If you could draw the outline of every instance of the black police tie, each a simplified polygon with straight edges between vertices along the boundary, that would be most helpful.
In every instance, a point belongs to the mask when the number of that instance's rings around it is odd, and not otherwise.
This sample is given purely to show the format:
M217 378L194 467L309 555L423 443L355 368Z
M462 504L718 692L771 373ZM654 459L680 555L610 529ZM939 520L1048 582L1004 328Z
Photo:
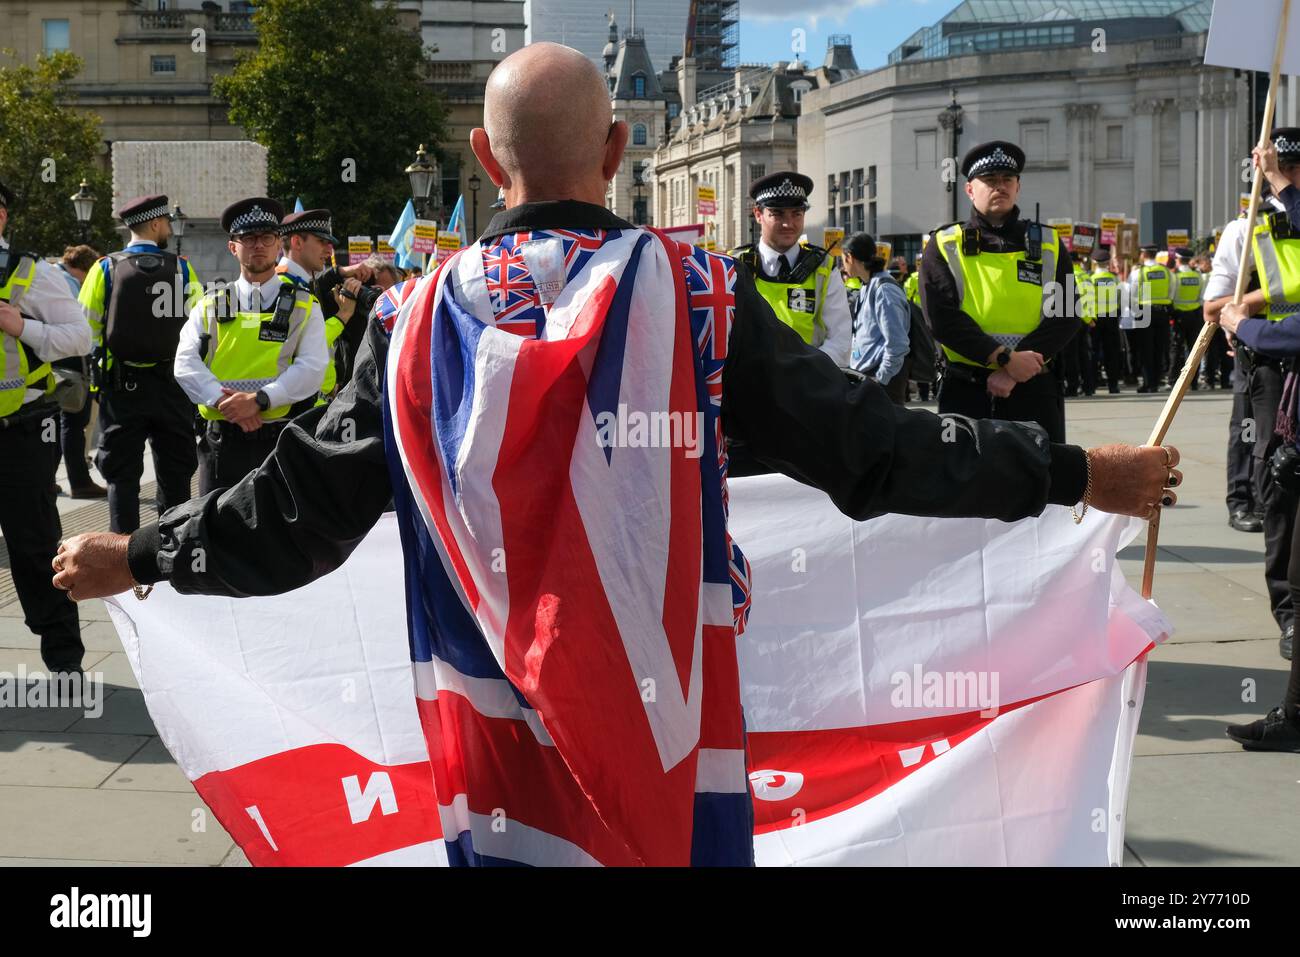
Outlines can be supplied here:
M789 281L791 273L791 269L788 258L784 253L779 256L779 266L776 279L780 282L785 282Z

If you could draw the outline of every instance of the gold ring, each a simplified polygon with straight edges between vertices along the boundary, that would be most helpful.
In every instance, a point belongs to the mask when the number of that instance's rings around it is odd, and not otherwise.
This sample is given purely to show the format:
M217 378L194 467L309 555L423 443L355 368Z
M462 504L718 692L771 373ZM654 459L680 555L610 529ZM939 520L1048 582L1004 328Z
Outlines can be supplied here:
M1173 463L1172 451L1167 447L1161 447L1165 454L1166 462L1166 466L1168 469L1172 469Z

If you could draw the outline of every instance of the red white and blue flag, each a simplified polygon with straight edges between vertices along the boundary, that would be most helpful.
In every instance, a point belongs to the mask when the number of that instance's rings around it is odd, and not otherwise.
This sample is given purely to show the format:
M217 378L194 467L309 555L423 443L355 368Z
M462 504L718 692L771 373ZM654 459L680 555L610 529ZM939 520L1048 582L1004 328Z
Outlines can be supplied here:
M735 272L727 260L633 229L573 237L537 232L463 250L429 279L390 291L379 310L393 337L388 366L387 438L397 505L340 570L292 594L266 599L182 598L161 586L149 602L109 605L163 741L253 864L863 864L1107 864L1122 858L1123 810L1148 650L1170 630L1160 613L1129 590L1114 560L1139 524L1102 516L1077 528L1062 508L1018 524L888 517L854 524L818 492L774 476L726 483L718 410ZM501 324L489 266L504 245L522 258L534 295L515 315L542 334Z

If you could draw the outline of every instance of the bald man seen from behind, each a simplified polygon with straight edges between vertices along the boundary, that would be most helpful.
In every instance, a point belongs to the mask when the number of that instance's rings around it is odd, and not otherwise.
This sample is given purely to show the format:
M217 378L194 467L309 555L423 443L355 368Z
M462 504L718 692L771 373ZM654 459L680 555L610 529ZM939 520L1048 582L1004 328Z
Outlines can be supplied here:
M888 512L1017 520L1084 499L1095 509L1145 517L1174 498L1176 451L1118 446L1090 450L1049 443L1038 425L962 418L901 409L874 382L851 384L830 359L780 322L730 259L635 227L603 206L608 184L621 167L629 129L613 119L606 82L591 61L568 47L541 42L510 55L495 68L485 90L484 128L472 131L473 153L507 202L477 242L442 264L436 274L393 287L375 307L352 381L320 418L311 414L286 427L271 458L237 485L178 506L129 536L94 532L68 540L56 561L55 583L77 601L165 581L181 594L275 595L301 586L341 565L393 500L402 532L412 647L426 649L416 679L441 689L424 732L442 747L432 761L451 863L751 864L752 844L742 719L737 706L734 643L748 609L747 565L726 534L726 456L711 446L719 433L774 469L825 492L842 512L858 520ZM612 547L610 542L659 539L660 508L690 512L704 556L721 553L732 606L724 649L705 662L703 722L685 730L644 705L616 700L606 658L651 637L625 632L610 642L587 597L628 581L624 610L664 583L651 548ZM673 468L630 468L622 449L597 444L596 403L634 406L651 394L705 419L703 455L692 459L695 481L672 495L658 484ZM586 495L600 498L612 533L558 546ZM567 666L565 654L578 655L587 682L567 695L549 695ZM514 758L478 737L492 721L508 719ZM738 760L718 762L707 777L674 749L694 747ZM509 811L510 827L495 828L493 794L529 795ZM504 574L487 573L496 525L507 546ZM633 460L680 464L680 450L637 449ZM519 647L510 628L521 622L550 623ZM517 489L531 513L516 525L518 507L501 489ZM490 716L469 689L494 689ZM466 694L470 711L451 721L445 711ZM579 558L589 546L602 570L597 576ZM708 560L691 594L712 583ZM487 399L457 407L466 388ZM696 377L683 391L671 369ZM709 718L709 701L734 711ZM520 579L535 560L537 583ZM612 380L609 353L622 348ZM534 739L538 717L550 740ZM694 504L673 497L693 487Z

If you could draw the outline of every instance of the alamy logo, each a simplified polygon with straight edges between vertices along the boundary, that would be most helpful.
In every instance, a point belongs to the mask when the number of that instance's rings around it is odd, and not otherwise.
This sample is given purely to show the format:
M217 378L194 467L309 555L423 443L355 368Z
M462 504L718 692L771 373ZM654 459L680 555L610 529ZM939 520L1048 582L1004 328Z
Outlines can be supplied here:
M701 440L704 427L702 412L691 413L662 411L648 412L630 410L626 404L619 404L617 411L602 411L595 416L597 441L602 449L621 448L684 448L687 458L698 458L702 455Z
M51 899L50 926L56 928L131 928L134 937L148 937L151 931L151 894L82 894L77 886L73 886L68 894L56 894Z
M998 714L999 692L999 673L986 671L974 672L923 672L921 664L916 664L911 672L898 671L891 675L891 705L896 708L911 708L969 710L978 708L981 718L992 718Z

